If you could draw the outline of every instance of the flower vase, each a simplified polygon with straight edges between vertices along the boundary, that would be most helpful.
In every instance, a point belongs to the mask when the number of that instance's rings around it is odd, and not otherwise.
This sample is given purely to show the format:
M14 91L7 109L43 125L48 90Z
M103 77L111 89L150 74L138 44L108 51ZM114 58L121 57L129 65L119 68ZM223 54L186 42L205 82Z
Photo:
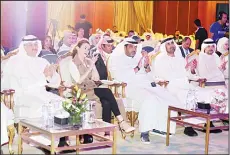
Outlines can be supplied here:
M75 127L73 128L78 128L82 127L83 118L81 114L77 114L73 115L70 115L68 121L70 126Z

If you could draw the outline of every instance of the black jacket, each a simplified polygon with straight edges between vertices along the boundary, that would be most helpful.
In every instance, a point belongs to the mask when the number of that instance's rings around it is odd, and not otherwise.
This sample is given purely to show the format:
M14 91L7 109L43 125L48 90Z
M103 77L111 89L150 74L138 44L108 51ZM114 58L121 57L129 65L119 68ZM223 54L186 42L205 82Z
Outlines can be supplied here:
M100 77L100 80L107 80L108 76L107 72L107 68L100 54L99 55L98 59L95 64Z
M182 56L185 58L185 53L182 47L183 46L178 47L180 48ZM194 50L195 49L189 48L189 53L193 52Z

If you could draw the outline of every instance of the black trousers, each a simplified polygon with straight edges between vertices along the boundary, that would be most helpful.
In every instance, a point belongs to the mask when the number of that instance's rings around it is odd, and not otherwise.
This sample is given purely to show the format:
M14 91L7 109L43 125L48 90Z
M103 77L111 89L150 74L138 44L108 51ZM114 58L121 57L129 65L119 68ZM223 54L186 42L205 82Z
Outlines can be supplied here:
M102 106L102 117L103 121L110 123L111 123L111 110L115 116L117 116L121 114L119 109L118 106L118 105L114 96L112 92L109 88L95 88L94 91L96 96L98 96L101 102Z

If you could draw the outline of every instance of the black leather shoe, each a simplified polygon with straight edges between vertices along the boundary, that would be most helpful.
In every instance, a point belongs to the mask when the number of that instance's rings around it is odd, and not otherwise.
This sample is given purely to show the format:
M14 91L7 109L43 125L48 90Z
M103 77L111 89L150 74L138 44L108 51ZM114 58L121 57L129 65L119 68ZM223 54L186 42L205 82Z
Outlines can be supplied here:
M84 134L83 137L84 141L83 144L92 143L93 141L93 136L88 134Z
M216 129L214 130L210 130L210 133L221 133L223 131L220 129ZM210 127L215 127L212 122L212 120L210 123ZM205 122L204 127L206 127L207 126ZM204 129L203 132L206 132L206 129Z
M224 126L228 126L229 124L229 120L222 120L222 122ZM229 129L222 129L225 131L229 131Z
M50 150L45 149L40 147L37 148L40 149L42 152L43 150L44 155L50 155L51 154ZM48 146L50 146L49 144ZM56 154L56 153L55 152L55 154Z
M67 142L65 141L59 141L58 147L60 147L69 146Z
M229 125L229 120L220 120L222 121L224 125Z
M198 136L198 133L191 127L185 127L184 132L184 134L191 137Z
M67 140L60 139L58 146L59 147L69 146L67 142L65 141ZM77 151L75 150L65 150L60 153L71 153Z

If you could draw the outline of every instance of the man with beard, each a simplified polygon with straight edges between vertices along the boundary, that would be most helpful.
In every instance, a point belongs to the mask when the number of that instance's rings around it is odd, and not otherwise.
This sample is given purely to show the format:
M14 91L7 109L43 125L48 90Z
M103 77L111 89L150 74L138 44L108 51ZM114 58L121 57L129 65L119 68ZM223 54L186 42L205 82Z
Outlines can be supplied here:
M147 75L145 76L140 76L138 73L142 67L147 67L148 63L143 65L141 62L143 58L141 55L141 51L137 51L137 46L139 46L136 41L131 38L127 38L117 45L114 51L111 55L109 61L109 66L108 66L112 76L115 80L121 81L127 83L126 92L126 98L129 98L134 101L138 103L139 114L138 118L139 122L139 130L141 133L141 141L146 144L150 144L149 131L155 130L159 130L159 135L164 136L166 135L167 121L167 113L169 105L175 105L180 102L166 90L159 86L152 87L150 82L154 82L146 79ZM170 129L170 133L175 133L176 123L171 122ZM176 113L172 113L173 116L176 116Z
M219 41L217 40L225 36L226 32L223 27L226 24L228 15L227 14L226 12L221 11L220 13L219 11L218 20L219 21L214 22L210 27L211 38L212 38L214 42L215 42Z
M185 61L181 54L181 52L179 48L176 44L173 38L168 38L163 41L162 42L160 49L161 53L155 58L155 66L154 72L155 70L155 75L158 79L158 81L162 81L163 82L168 81L167 90L177 97L180 101L181 105L180 104L181 108L192 109L194 105L188 106L187 103L187 96L189 92L189 90L196 89L197 91L197 98L198 102L202 102L209 103L211 102L211 98L213 91L212 89L197 87L196 87L189 83L189 80L197 81L198 82L202 82L206 80L202 75L198 76L194 74L191 74L191 72L186 70L185 67ZM186 126L184 131L184 135L185 134L189 136L197 136L198 134L194 131L192 127ZM202 123L204 122L197 119L186 119L186 121L191 121L191 123L196 124Z
M118 107L118 104L112 93L112 91L110 89L103 86L103 87L96 88L94 89L95 95L97 95L99 97L102 104L102 117L103 121L111 123L111 110L120 123L120 128L126 132L128 132L127 133L132 131L136 129L135 128L130 126L125 120L122 116L121 113L125 116L125 109L120 107ZM100 80L106 80L108 79L107 68L107 62L112 52L113 43L114 41L109 36L105 35L104 34L98 43L97 47L97 51L94 53L92 53L93 55L98 54L98 59L95 64L96 67L100 77ZM105 135L108 135L110 133L105 133Z

